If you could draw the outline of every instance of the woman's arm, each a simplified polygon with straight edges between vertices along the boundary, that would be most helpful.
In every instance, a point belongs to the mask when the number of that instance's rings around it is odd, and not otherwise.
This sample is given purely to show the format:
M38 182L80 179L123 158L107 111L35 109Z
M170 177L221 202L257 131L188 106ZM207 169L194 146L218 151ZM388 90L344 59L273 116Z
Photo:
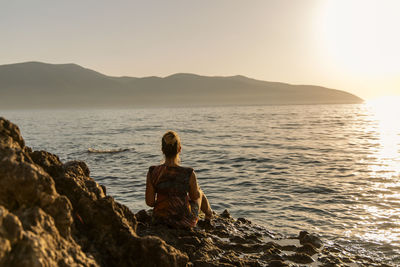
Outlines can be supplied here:
M151 181L151 175L149 171L147 174L146 185L145 200L147 205L151 207L154 207L155 203L155 196L156 196L154 187Z
M197 183L197 178L195 172L193 171L189 180L189 195L190 199L194 201L200 198L200 192L199 187Z

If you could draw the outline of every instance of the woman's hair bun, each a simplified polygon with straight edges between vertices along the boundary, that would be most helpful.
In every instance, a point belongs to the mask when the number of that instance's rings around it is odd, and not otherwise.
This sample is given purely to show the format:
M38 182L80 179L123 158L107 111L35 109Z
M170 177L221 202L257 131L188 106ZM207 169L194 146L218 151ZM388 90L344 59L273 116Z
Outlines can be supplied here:
M162 140L162 151L165 155L167 157L172 157L177 155L178 153L180 142L179 137L177 133L173 131L168 131L163 135Z

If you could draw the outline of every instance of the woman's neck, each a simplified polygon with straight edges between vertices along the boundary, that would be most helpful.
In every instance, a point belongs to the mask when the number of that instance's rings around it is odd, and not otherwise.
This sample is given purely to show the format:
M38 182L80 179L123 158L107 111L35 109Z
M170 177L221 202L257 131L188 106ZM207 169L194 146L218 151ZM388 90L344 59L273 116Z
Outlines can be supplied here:
M171 166L179 166L179 165L176 160L176 158L166 158L164 164L164 165Z

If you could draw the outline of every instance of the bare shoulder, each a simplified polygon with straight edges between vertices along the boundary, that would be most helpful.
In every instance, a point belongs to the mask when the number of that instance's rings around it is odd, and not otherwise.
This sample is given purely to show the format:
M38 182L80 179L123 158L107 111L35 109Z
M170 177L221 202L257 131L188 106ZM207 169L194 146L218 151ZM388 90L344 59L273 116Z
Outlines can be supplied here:
M189 180L189 183L192 188L196 188L198 187L197 180L197 176L194 170L192 169Z
M194 171L192 171L189 181L189 195L192 200L195 200L199 198L200 196L199 185L198 187L197 179L196 175Z

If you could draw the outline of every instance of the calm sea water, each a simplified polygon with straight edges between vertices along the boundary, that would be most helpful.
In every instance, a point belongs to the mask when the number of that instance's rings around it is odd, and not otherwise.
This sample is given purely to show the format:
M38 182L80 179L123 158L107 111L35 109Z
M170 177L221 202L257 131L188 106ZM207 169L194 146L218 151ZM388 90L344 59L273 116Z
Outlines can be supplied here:
M117 110L100 110L2 111L0 115L18 124L28 145L37 150L45 150L57 154L64 161L77 159L85 161L91 169L91 176L99 183L107 186L107 192L135 212L146 207L144 202L145 178L149 166L160 163L162 159L160 148L161 135L167 130L172 129L180 133L183 145L181 159L183 165L195 168L200 185L206 193L214 210L220 212L227 208L235 218L244 216L277 232L285 234L297 234L301 229L319 233L326 241L339 243L351 250L400 263L400 134L399 111L380 109L365 105L300 105L292 106L214 107L194 108L164 108ZM119 153L87 153L88 148L103 150L130 149Z

